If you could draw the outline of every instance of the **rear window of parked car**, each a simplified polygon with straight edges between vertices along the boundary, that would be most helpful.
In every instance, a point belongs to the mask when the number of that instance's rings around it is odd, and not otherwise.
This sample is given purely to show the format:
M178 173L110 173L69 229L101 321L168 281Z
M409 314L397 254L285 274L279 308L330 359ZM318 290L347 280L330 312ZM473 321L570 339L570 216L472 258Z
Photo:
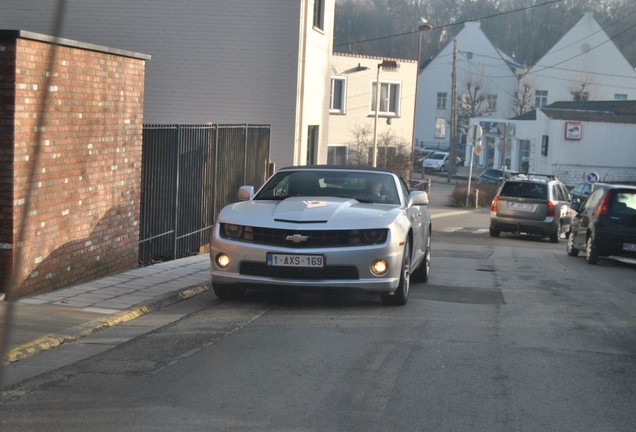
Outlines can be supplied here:
M504 184L499 195L501 196L531 198L542 199L546 199L547 195L547 185L539 183L513 182L509 181Z

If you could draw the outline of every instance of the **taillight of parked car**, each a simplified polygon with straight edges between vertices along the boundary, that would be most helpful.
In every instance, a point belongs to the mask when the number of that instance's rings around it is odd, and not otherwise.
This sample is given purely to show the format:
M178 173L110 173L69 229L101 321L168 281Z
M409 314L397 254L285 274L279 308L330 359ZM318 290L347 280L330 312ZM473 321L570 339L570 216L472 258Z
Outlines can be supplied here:
M490 211L495 212L496 212L496 204L499 199L499 196L495 196L491 203L490 210Z
M606 193L602 200L601 201L598 207L597 214L598 216L602 216L608 214L609 210L610 198L611 193Z
M547 204L548 207L547 212L547 216L552 216L552 217L556 215L556 205L552 201L548 201Z

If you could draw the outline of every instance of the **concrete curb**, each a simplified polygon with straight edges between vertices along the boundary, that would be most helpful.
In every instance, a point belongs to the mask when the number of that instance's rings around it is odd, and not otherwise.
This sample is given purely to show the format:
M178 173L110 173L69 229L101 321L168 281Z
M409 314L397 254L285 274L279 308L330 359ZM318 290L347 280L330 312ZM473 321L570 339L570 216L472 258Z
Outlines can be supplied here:
M21 360L43 351L56 347L65 343L72 342L101 330L115 326L135 319L152 312L188 299L205 292L211 288L207 285L197 285L182 289L176 292L163 296L148 304L142 304L121 312L104 316L95 320L72 327L60 332L47 335L32 341L10 349L2 362L6 365Z

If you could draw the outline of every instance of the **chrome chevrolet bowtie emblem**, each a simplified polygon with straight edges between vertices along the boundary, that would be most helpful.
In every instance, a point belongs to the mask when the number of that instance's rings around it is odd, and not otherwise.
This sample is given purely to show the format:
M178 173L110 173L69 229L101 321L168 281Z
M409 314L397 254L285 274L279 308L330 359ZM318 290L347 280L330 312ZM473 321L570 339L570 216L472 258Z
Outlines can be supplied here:
M300 234L296 234L292 235L288 235L286 238L287 241L292 241L290 242L298 243L306 241L309 239L309 236L305 236Z

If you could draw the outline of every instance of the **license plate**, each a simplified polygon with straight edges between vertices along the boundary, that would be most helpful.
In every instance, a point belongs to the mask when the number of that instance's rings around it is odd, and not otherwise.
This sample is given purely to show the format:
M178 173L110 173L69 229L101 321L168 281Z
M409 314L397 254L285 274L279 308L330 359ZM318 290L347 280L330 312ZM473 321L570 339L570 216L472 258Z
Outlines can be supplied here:
M534 204L520 203L512 202L514 203L510 203L510 209L522 211L527 212L533 212L534 210Z
M267 265L271 266L292 267L296 267L301 268L305 267L312 268L320 268L324 267L324 255L310 255L288 254L283 254L267 253Z
M636 244L624 243L623 245L623 249L626 251L631 251L636 252Z

